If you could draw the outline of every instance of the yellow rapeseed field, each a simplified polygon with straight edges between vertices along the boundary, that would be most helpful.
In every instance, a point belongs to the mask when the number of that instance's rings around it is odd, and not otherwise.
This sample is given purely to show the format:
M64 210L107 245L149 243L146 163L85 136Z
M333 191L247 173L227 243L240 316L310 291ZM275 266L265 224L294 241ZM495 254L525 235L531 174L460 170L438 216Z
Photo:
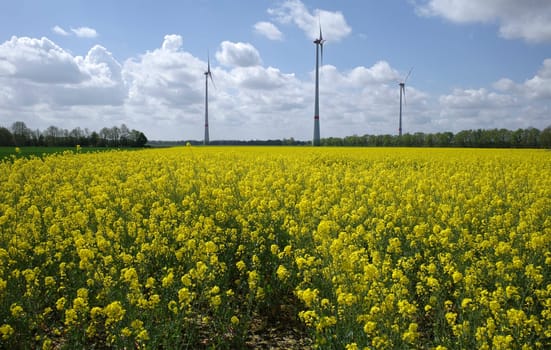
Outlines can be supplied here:
M301 322L314 347L334 349L392 349L401 348L453 349L542 349L551 347L551 153L543 150L490 150L456 149L186 147L132 152L72 153L27 159L7 159L0 164L0 348L195 348L199 347L242 348L258 322Z

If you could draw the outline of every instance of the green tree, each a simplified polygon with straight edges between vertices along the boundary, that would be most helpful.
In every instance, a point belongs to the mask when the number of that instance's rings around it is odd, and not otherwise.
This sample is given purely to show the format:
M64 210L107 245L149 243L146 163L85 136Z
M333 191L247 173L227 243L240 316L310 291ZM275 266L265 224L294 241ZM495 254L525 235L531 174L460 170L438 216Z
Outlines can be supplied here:
M15 146L15 141L12 133L8 129L4 127L0 127L0 146Z
M30 140L31 130L27 127L25 123L21 121L17 121L12 124L11 129L12 134L14 138L15 144L18 146L25 146L30 144Z
M551 125L547 127L540 133L540 146L544 148L551 148Z

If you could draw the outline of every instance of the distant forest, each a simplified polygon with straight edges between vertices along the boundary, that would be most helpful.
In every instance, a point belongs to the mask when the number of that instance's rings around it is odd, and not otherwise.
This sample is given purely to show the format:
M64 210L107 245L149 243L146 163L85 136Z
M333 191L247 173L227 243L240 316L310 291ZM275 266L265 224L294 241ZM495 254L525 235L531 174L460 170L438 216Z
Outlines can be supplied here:
M541 130L534 128L518 129L513 131L505 129L490 129L464 130L457 133L448 132L428 133L419 132L400 136L396 135L371 135L321 138L321 146L390 147L462 147L485 148L551 148L551 126ZM27 127L24 122L19 121L12 124L10 128L0 126L0 146L65 146L69 147L79 145L83 147L142 147L146 146L161 147L183 145L187 144L198 145L202 144L202 140L165 141L149 141L143 132L134 129L130 130L125 124L109 128L105 127L98 132L77 127L71 130L51 126L44 130L33 130ZM275 146L286 145L311 145L311 141L301 141L290 138L288 139L260 140L216 140L210 141L209 145L271 145Z
M389 147L461 147L484 148L551 148L551 125L541 131L535 128L519 129L513 131L505 129L492 129L486 130L482 129L461 131L455 134L451 132L405 134L401 136L395 135L378 135L348 136L343 138L333 137L321 139L321 146ZM210 141L209 145L271 145L275 146L284 145L311 145L311 141L300 141L291 139L259 140L250 140L246 141L236 140L218 140ZM200 145L203 141L193 140L185 140L183 141L150 141L148 145L161 147L166 146L182 145L189 143L193 145Z
M143 132L134 129L130 130L124 123L120 127L114 126L110 128L104 127L98 132L78 127L71 130L60 128L55 126L51 126L42 131L37 129L35 130L28 128L24 122L19 121L12 124L10 128L0 127L0 146L43 146L70 147L78 145L82 147L144 147L148 141Z

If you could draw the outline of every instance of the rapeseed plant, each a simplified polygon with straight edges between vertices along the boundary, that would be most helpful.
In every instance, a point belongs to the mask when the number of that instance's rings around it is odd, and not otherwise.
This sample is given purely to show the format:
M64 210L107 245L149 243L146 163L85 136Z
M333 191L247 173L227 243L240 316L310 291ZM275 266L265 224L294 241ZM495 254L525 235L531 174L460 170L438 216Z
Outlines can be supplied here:
M19 158L0 163L0 308L0 348L105 347L192 348L201 344L216 347L244 347L248 329L260 318L302 322L317 348L446 348L548 348L551 344L551 161L546 151L527 150L268 148L181 148L133 152L69 153L38 158ZM293 310L290 316L280 310Z

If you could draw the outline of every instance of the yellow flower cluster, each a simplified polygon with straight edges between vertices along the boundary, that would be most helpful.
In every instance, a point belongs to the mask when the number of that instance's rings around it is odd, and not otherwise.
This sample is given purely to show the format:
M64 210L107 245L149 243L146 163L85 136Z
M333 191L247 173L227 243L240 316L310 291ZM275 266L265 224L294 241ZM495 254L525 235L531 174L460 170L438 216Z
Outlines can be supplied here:
M67 347L180 348L204 345L215 347L244 347L249 326L259 317L285 317L279 310L296 310L294 317L304 323L317 347L357 349L429 348L438 349L473 348L488 349L549 348L551 339L551 155L541 150L290 148L186 147L132 152L68 153L38 158L23 158L0 162L0 304L0 348L51 348L60 343ZM208 345L201 334L209 334Z

